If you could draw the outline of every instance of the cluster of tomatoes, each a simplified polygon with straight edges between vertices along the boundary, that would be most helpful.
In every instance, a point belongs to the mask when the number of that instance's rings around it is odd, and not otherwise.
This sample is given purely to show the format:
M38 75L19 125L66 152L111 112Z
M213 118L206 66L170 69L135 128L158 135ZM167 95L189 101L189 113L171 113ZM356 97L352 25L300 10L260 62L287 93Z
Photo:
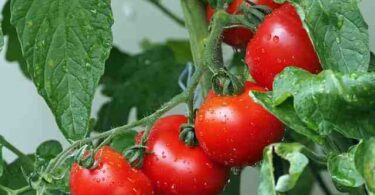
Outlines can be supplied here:
M248 95L250 91L265 91L272 88L273 78L287 66L293 65L315 73L321 70L318 58L307 34L293 6L288 3L282 5L276 4L271 0L259 0L255 3L269 6L274 10L259 27L255 34L248 29L239 27L226 29L223 35L225 43L238 48L247 48L245 61L249 67L250 73L257 84L247 82L243 93L235 96L220 96L210 92L197 113L194 126L199 146L189 147L179 139L180 126L187 123L187 117L180 115L169 116L159 119L153 126L147 144L147 152L142 169L138 170L131 167L121 154L106 146L98 151L95 158L99 163L94 169L87 169L74 164L71 171L70 180L71 191L73 195L81 195L85 194L96 195L147 195L151 194L172 195L210 195L219 194L226 185L231 167L242 167L252 165L261 160L263 149L268 145L281 140L284 133L284 126L280 121L251 99ZM236 11L243 0L234 0L226 10L231 14L241 14ZM208 6L207 10L208 20L212 17L215 10Z

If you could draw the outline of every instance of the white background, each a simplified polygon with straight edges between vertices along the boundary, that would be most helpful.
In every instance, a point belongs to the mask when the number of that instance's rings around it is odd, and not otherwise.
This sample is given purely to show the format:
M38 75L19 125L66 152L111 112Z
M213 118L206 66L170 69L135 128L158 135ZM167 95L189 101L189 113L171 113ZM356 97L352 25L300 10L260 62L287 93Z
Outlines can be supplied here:
M45 102L37 93L33 84L23 76L17 64L13 63L9 63L4 60L4 51L0 55L0 134L26 153L30 153L34 152L37 145L43 141L51 139L57 139L67 145L58 129L51 113ZM140 51L139 43L142 39L147 38L155 42L160 42L168 38L186 38L187 34L186 30L178 26L151 5L145 0L112 0L115 22L113 29L115 45L128 52L135 53ZM369 24L372 50L374 51L375 41L375 1L371 0L362 0L361 7L365 17ZM256 168L249 168L243 176L246 178L242 186L242 194L254 194L258 180ZM107 100L98 92L94 100L92 116L95 116L102 103ZM181 16L181 9L178 0L163 0L162 2ZM9 160L14 159L13 155L5 151L6 158ZM0 0L0 8L5 2L5 0ZM317 190L315 194L321 194Z

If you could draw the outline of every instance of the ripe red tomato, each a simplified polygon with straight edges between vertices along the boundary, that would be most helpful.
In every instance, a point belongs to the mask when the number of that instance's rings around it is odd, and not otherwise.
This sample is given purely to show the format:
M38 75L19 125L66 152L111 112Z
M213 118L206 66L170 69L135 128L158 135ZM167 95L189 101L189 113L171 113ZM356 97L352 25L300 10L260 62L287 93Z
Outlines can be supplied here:
M273 81L276 75L280 73L286 66L294 66L302 68L313 73L317 73L321 71L320 63L315 51L306 31L303 27L300 19L294 8L291 4L286 3L265 18L264 22L260 25L254 37L248 44L246 54L246 62L249 67L252 76L258 84L271 90L272 88Z
M99 162L96 168L90 170L79 166L77 163L73 164L70 175L70 190L73 195L125 195L150 195L154 194L150 180L140 171L132 168L121 154L107 146L103 146L95 155L95 160Z
M284 127L281 122L262 107L253 101L248 95L251 90L260 91L262 92L266 90L252 83L246 81L244 92L237 96L215 96L205 100L198 112L196 117L195 124L196 135L201 146L208 156L215 161L228 166L241 166L252 165L262 159L262 153L264 148L270 144L281 140L284 132Z
M184 144L179 138L180 126L188 121L187 120L186 116L176 115L159 119L154 125L150 134L147 146L151 154L146 156L144 160L143 171L151 180L157 194L166 195L209 195L218 194L221 192L228 180L229 169L213 162L208 158L199 146L191 148Z
M252 31L246 28L242 27L233 27L235 28L226 29L223 33L223 42L227 43L227 44L236 48L245 48L250 39L254 36L253 35ZM232 2L226 10L228 14L239 14L238 9L243 2L245 0L233 0ZM273 9L279 7L280 5L273 2L273 0L256 0L252 2L260 5L264 5L268 6ZM207 17L210 22L212 20L211 19L215 11L216 10L209 5L207 5L206 10Z

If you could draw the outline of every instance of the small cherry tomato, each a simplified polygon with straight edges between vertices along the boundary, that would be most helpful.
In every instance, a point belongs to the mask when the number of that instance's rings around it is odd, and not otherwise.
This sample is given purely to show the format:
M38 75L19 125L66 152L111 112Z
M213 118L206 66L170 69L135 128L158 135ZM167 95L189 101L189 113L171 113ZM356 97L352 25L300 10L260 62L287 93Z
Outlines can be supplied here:
M180 126L188 121L187 120L186 116L176 115L159 119L154 125L151 131L147 144L150 154L146 156L144 160L143 171L151 180L154 186L156 193L162 195L212 195L219 194L223 189L228 179L229 173L229 169L213 162L210 160L199 146L193 147L186 146L184 142L179 139Z
M132 168L121 154L117 152L113 149L107 146L104 146L96 153L95 158L98 164L95 168L91 169L84 168L75 163L72 165L70 176L70 190L73 195L145 195L154 195L151 183L147 176L140 171Z
M292 4L286 3L266 17L263 23L259 27L254 37L248 44L246 52L246 62L249 67L250 73L257 83L261 86L271 89L275 77L287 66L293 66L301 68L313 73L317 73L321 71L321 68L319 60L307 33L303 27L300 19Z
M244 92L236 96L217 96L206 99L199 110L196 116L195 125L196 135L201 146L208 156L215 161L224 165L231 166L240 166L253 165L257 162L262 159L262 153L264 148L270 144L281 140L284 132L284 127L281 122L261 106L254 102L249 95L250 90L265 92L265 89L247 81Z

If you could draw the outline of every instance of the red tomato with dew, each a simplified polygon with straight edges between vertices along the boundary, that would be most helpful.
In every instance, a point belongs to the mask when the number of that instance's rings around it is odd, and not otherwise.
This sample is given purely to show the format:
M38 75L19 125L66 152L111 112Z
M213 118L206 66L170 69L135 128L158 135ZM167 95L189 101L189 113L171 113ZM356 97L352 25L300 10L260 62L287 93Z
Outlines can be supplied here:
M261 86L272 89L274 78L285 68L289 66L293 66L301 68L313 73L319 73L321 69L320 63L317 55L307 33L303 27L300 19L294 7L290 4L286 3L265 18L264 22L260 25L254 37L249 43L247 47L245 61L249 67L250 73L257 83Z
M72 195L144 195L150 195L154 194L150 180L142 172L131 167L122 155L108 146L104 146L95 154L95 159L98 163L97 167L92 169L83 168L76 163L73 164L70 175L70 190Z
M210 158L217 162L227 166L242 166L253 165L262 159L263 149L270 144L281 140L284 133L284 126L280 121L261 106L254 102L249 95L249 91L257 91L264 92L265 89L254 84L246 81L244 92L236 96L217 96L206 99L197 113L195 123L195 128L197 137L200 144L203 149Z
M223 189L227 182L229 174L229 169L218 164L210 160L199 146L193 147L186 146L184 142L179 139L180 127L183 124L187 123L187 117L180 115L175 115L162 118L157 121L152 128L147 145L150 154L145 157L143 168L144 173L150 178L154 186L156 193L162 195L215 195L220 193Z

